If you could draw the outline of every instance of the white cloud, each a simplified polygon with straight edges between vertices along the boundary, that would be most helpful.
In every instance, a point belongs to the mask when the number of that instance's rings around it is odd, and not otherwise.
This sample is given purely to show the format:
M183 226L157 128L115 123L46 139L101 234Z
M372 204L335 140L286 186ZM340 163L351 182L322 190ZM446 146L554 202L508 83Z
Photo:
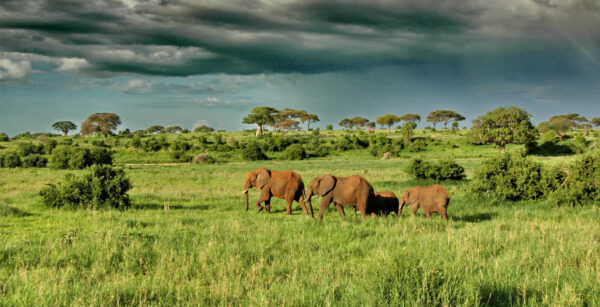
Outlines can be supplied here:
M57 71L73 73L79 72L86 69L90 67L89 63L85 59L79 58L65 58L61 59L61 64L57 69Z
M29 61L21 60L13 60L6 58L2 58L0 61L0 82L11 81L23 81L31 71L31 64Z

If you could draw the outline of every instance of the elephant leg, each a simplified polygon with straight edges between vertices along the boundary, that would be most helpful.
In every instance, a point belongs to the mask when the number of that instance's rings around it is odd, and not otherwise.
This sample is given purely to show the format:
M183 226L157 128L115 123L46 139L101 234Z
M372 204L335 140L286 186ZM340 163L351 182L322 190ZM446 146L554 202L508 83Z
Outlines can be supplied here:
M335 203L337 211L338 211L340 218L344 218L345 217L345 213L342 205L337 203Z
M303 215L307 215L308 214L306 206L305 207L304 196L302 195L300 195L298 202L299 202L302 209L302 211Z
M271 209L270 201L270 197L269 199L265 201L266 213L269 214L271 213L270 209Z
M332 199L331 199L330 195L329 197L323 197L321 201L319 209L318 218L319 221L322 220L322 219L324 212L330 204Z
M257 200L256 205L258 209L258 212L260 212L264 209L263 208L260 204L264 201L266 206L267 202L270 202L270 193L268 190L264 189L265 190L261 190L261 192Z
M286 215L291 215L292 213L292 204L293 200L292 198L288 198L287 200L286 198L287 206Z
M441 208L440 212L439 210L440 214L444 220L448 220L447 216L447 212L446 208Z
M356 205L356 207L361 213L361 217L364 219L366 216L367 203L366 199L364 200L359 200Z
M425 212L426 218L431 219L431 212L429 210L425 210Z
M414 203L413 204L411 208L411 213L414 217L415 216L419 207L419 203L418 201Z

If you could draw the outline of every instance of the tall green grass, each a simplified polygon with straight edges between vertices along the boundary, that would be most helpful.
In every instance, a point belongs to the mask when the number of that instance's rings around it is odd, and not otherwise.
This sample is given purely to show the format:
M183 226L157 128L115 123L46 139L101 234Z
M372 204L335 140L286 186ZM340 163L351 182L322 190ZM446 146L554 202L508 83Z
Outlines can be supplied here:
M206 165L145 166L137 165L125 167L135 187L131 190L132 210L71 211L44 208L37 194L40 188L68 173L78 174L83 171L59 171L47 169L0 169L0 305L86 305L258 305L262 306L333 305L369 306L405 305L416 306L457 305L600 305L600 210L597 206L581 207L560 207L544 202L505 203L471 199L466 196L468 181L442 183L453 196L447 224L436 215L428 221L421 212L413 219L406 210L401 218L355 218L350 207L344 220L332 206L321 223L301 214L300 206L294 202L293 216L285 216L285 201L272 200L272 214L257 213L253 204L259 194L255 189L250 191L251 211L245 212L241 191L246 172L260 167L297 170L306 183L314 176L327 173L343 176L358 174L368 179L377 190L391 190L399 194L406 188L433 182L413 180L403 172L408 159L398 158L384 161L364 156L342 156L304 161L276 161ZM456 160L466 168L468 177L482 160L476 156ZM319 198L313 199L314 211L318 210ZM544 161L557 164L558 157Z

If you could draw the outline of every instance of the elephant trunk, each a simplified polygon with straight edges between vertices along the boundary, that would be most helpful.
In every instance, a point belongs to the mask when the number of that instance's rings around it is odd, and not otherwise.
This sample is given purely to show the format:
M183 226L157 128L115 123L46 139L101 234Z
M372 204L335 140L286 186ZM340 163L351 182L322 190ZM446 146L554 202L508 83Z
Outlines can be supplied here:
M247 212L249 208L249 199L248 192L250 187L249 182L247 179L244 186L244 190L242 192L245 196L245 206Z
M312 204L311 200L313 195L313 192L311 188L310 187L307 191L305 200L306 200L308 208L310 208L310 212L313 217L314 217L312 208Z

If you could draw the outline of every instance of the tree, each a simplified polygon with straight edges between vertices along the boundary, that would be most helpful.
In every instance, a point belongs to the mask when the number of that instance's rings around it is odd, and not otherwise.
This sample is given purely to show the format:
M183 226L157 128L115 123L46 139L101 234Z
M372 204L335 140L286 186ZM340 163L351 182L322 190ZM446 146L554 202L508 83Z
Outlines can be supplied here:
M374 128L376 127L376 123L375 122L371 122L371 121L367 123L366 122L366 126L370 128Z
M538 128L539 132L544 133L552 131L558 136L561 141L566 133L572 130L574 123L573 121L567 118L563 117L554 117L549 120L545 122L539 123Z
M193 129L194 132L213 132L214 130L215 129L206 125L202 125Z
M160 132L165 130L166 129L162 126L158 125L154 125L150 127L146 130L149 133L155 133Z
M376 118L376 123L380 125L382 125L381 126L383 130L383 126L388 126L388 131L391 131L391 126L400 121L400 117L396 115L390 114L385 114L387 115L380 116Z
M428 121L433 123L434 128L434 130L437 123L442 122L444 126L444 130L447 130L447 124L452 120L456 121L456 122L464 120L466 118L452 110L437 110L432 112L428 115L427 120Z
M596 127L600 126L600 118L594 118L590 121L590 125L591 124Z
M359 129L360 129L366 125L369 121L368 119L361 117L355 117L351 119L352 125L352 127L356 127Z
M458 129L459 127L459 125L458 121L454 121L452 124L452 130L455 134Z
M281 130L290 131L296 129L298 129L299 122L295 120L288 118L287 119L274 123L274 127Z
M501 107L487 113L479 117L473 121L473 126L471 130L472 136L478 141L485 144L494 144L498 146L501 152L505 152L506 145L511 143L518 144L523 144L534 141L538 134L538 132L532 124L530 120L531 115L524 110L514 106L508 107Z
M63 136L67 136L69 131L74 130L78 129L77 128L76 124L70 121L58 121L60 122L55 122L52 126L53 129L63 132Z
M587 136L589 127L590 127L590 124L586 117L582 116L577 113L568 113L570 114L553 116L550 120L551 121L557 119L566 119L562 122L569 122L571 126L571 128L577 128L579 127L584 128L584 136Z
M179 126L170 126L166 128L165 127L165 132L170 133L174 133L181 132L183 129Z
M262 136L265 125L273 125L276 121L276 117L279 112L277 109L270 107L255 107L252 111L248 116L243 119L242 123L247 124L257 124L258 127L256 133L257 136L260 135Z
M87 120L82 124L81 131L81 135L84 136L90 135L94 133L100 133L106 137L111 134L113 134L119 124L121 124L120 118L117 114L113 113L96 113L89 116Z
M416 123L416 122L421 120L421 119L420 115L416 114L407 113L399 117L399 120L402 121L407 122L411 122Z
M347 129L351 129L352 125L352 120L348 118L343 118L338 124L338 125Z
M312 114L305 112L301 115L300 119L302 123L307 122L307 130L310 130L310 125L311 121L313 123L320 121L319 117L315 114Z

